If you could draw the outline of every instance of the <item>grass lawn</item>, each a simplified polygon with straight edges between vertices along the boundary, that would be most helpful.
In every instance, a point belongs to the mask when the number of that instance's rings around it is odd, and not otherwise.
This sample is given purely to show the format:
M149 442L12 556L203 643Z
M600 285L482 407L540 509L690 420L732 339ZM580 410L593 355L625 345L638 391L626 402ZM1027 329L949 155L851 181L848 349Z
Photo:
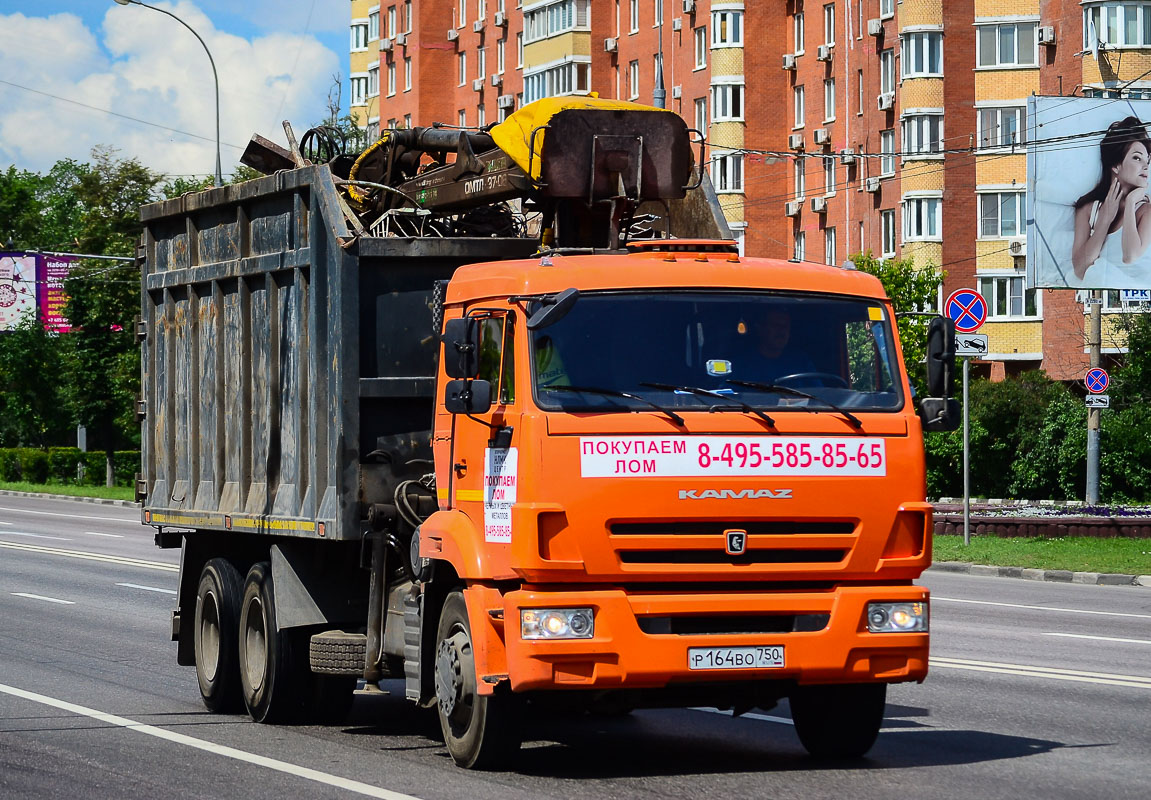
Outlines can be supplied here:
M958 561L989 565L1108 573L1151 574L1151 539L1075 537L1071 538L1001 538L993 536L971 536L971 546L965 546L961 535L939 535L934 537L934 561Z
M109 499L126 500L130 501L134 499L133 487L80 486L65 484L35 484L19 482L0 482L0 490L63 495Z

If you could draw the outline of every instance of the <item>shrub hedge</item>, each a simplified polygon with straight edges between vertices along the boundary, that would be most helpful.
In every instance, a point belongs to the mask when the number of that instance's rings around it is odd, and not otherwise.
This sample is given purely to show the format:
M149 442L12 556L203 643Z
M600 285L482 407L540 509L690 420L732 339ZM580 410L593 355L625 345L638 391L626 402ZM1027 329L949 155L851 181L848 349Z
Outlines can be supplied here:
M105 484L106 472L105 455L103 451L93 451L85 452L73 447L52 447L45 450L30 448L0 448L0 481L43 484L47 483L100 486ZM140 469L140 451L115 451L113 455L114 478L116 486L131 486L135 475Z

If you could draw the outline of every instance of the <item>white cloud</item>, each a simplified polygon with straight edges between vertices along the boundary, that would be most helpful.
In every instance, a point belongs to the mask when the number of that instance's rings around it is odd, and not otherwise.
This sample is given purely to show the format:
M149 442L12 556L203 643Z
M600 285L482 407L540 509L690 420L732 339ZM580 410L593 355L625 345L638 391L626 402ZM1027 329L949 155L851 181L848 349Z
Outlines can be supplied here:
M20 14L0 15L0 78L27 88L19 88L0 82L0 170L10 164L42 172L63 157L86 160L92 147L101 144L117 146L122 157L135 157L148 166L167 174L207 174L214 169L215 113L212 74L206 54L194 36L172 18L142 7L111 5L98 32L85 27L79 17L67 14L36 18ZM322 118L332 75L342 69L342 56L326 48L315 37L272 32L246 39L220 30L196 4L185 2L155 4L176 14L202 37L213 55L219 75L222 159L225 175L233 170L252 132L283 142L281 120L290 119L299 134ZM334 0L316 0L316 13ZM77 102L110 112L88 109Z

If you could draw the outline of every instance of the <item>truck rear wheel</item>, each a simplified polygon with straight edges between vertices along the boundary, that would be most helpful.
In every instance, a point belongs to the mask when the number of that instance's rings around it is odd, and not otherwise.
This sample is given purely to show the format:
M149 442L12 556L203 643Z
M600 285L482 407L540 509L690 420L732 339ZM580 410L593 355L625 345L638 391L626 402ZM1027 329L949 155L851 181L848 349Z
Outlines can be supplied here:
M504 763L519 750L521 742L515 698L507 695L480 695L478 691L472 640L465 601L462 592L456 591L447 596L438 622L435 674L438 713L445 742L449 752L457 765L467 768L494 768Z
M258 722L284 722L296 717L300 704L300 698L294 690L297 677L293 668L292 642L288 632L277 630L273 580L270 567L266 561L253 565L245 579L242 598L238 640L241 685L244 702L252 719Z
M865 755L874 744L883 721L887 685L882 683L799 687L790 697L790 704L796 731L804 747L813 757L830 759L856 758Z
M243 580L235 566L222 557L208 560L203 568L197 590L193 631L193 639L198 686L205 706L212 712L229 712L241 709L240 677L238 663L238 634Z

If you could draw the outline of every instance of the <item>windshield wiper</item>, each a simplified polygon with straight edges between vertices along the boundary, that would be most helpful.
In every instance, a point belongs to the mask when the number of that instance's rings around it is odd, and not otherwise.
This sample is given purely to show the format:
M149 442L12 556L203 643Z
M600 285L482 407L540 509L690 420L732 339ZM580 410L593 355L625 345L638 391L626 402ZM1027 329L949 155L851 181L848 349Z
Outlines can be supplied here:
M863 429L863 423L853 414L824 399L800 390L772 383L727 379L726 383L764 391L774 392L807 398L824 404L824 407L805 407L808 411L832 410L842 415L857 429Z
M733 403L747 413L752 414L765 422L769 427L775 427L774 419L751 405L733 396L719 391L709 390L697 387L650 382L640 382L641 386L668 391L682 392L701 397L708 397L725 400Z
M637 401L645 404L664 414L679 427L685 427L684 418L674 412L646 398L632 393L616 390L594 387L589 387L562 385L545 386L537 387L542 391L561 391L565 392L598 394L611 397L618 397Z

